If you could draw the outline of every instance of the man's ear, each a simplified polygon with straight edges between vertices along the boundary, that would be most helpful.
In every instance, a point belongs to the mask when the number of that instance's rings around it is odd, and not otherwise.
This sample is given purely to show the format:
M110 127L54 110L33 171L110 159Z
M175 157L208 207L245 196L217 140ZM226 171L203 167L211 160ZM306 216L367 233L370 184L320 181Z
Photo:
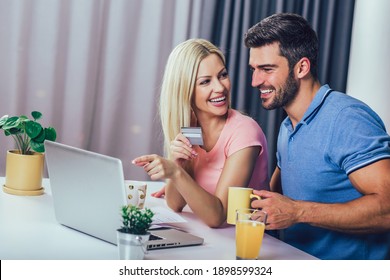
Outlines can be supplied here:
M297 62L296 67L296 77L299 78L303 78L309 74L310 73L310 69L311 65L310 66L310 61L308 58L304 57Z

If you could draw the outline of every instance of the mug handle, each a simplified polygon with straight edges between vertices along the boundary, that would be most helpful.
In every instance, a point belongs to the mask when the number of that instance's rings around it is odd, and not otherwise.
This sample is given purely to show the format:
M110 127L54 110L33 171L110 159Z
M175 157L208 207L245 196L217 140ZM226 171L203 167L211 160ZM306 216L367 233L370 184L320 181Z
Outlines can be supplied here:
M250 194L249 198L250 196L250 202L251 202L256 199L256 200L260 200L262 198L258 195L252 194Z
M140 189L138 189L139 198L138 202L138 206L139 208L143 208L145 203L146 195L146 190Z
M266 222L268 215L265 211L263 211L260 209L255 209L252 214L254 214L259 211L264 212L265 214L264 223ZM260 200L262 198L259 196L254 194L250 194L250 199L254 199L253 198Z

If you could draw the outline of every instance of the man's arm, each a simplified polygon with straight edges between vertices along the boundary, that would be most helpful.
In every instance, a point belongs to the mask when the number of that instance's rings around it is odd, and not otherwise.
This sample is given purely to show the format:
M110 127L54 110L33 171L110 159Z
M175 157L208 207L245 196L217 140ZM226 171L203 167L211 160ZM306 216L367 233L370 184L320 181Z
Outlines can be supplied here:
M364 195L360 198L344 203L327 204L304 201L295 201L273 192L260 191L256 192L264 199L252 202L252 206L258 208L263 208L268 214L268 224L267 229L279 229L286 228L296 223L306 223L323 228L350 233L366 233L390 231L390 159L384 159L371 164L355 171L349 175L351 182L359 192Z
M276 165L276 167L271 178L270 183L270 190L273 192L281 193L282 195L281 178L280 170Z

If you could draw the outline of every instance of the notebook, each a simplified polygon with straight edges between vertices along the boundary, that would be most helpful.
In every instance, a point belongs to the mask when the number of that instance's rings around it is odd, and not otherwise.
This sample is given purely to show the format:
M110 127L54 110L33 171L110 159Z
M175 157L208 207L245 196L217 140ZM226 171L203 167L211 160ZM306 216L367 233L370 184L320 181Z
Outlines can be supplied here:
M58 222L65 226L116 245L117 241L116 230L121 226L120 207L127 203L125 189L125 182L121 160L119 159L81 149L60 143L45 140L45 156L52 194L55 216ZM148 249L159 249L203 244L203 238L172 228L157 228L152 231L151 239L148 244Z

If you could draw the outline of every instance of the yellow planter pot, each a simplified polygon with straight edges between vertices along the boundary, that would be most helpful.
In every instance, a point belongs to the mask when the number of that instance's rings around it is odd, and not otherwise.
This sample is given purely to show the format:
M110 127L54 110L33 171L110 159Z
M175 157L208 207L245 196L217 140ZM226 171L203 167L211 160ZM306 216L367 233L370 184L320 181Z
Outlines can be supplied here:
M12 151L7 151L6 164L5 184L3 187L4 192L11 194L18 195L24 195L28 196L35 195L39 195L43 194L44 190L42 186L42 181L44 165L44 154L38 153L34 153L31 155L23 155L18 151L14 150Z

